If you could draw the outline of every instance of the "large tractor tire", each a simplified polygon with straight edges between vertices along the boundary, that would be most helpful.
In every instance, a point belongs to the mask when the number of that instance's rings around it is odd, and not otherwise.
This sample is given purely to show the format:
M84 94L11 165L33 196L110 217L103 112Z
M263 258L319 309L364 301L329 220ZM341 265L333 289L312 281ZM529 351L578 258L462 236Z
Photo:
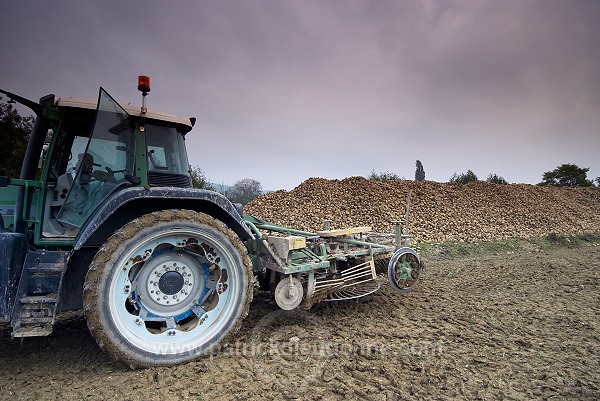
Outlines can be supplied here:
M243 244L234 233L221 222L207 215L187 210L166 210L145 215L125 225L110 237L94 258L86 277L83 296L85 313L89 329L101 348L132 368L181 364L215 351L219 345L224 345L240 327L243 319L247 314L252 295L252 282L251 263Z

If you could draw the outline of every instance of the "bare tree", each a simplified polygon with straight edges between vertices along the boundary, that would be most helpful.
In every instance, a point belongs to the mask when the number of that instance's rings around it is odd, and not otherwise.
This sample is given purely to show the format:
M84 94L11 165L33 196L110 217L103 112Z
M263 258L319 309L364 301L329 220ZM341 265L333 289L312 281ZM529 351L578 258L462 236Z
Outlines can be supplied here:
M261 184L256 180L247 178L237 181L233 186L231 192L231 200L245 205L262 193L262 188Z

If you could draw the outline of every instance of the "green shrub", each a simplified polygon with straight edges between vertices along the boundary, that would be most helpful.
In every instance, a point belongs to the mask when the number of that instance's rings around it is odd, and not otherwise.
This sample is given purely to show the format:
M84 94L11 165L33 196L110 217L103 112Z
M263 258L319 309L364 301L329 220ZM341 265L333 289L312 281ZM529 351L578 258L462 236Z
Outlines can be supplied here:
M370 174L367 178L370 180L384 182L395 180L405 180L405 178L401 177L394 173L387 172L383 173L378 173L373 170L372 170Z
M490 183L500 184L505 185L509 184L508 183L502 176L499 176L495 174L491 174L491 172L486 181Z
M453 183L465 184L473 181L477 181L478 177L469 169L466 173L461 173L463 174L458 175L455 173L452 175L449 181Z

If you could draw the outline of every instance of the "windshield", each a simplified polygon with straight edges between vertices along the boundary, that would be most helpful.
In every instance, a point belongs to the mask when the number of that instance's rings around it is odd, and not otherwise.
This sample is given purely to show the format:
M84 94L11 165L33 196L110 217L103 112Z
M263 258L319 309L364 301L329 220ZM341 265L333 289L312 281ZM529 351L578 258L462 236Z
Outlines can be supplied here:
M146 141L148 160L148 175L150 184L158 186L173 186L186 187L191 186L191 182L188 163L183 135L174 127L148 124L146 127Z

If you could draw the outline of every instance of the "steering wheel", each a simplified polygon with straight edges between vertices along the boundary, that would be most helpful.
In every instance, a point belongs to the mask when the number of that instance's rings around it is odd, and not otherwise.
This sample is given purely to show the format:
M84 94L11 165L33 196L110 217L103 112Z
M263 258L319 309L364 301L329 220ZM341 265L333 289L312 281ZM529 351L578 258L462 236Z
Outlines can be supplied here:
M100 181L113 183L117 185L118 181L114 176L115 173L123 173L127 170L113 170L109 167L105 166L106 172L99 170L94 170L92 174L95 179Z

